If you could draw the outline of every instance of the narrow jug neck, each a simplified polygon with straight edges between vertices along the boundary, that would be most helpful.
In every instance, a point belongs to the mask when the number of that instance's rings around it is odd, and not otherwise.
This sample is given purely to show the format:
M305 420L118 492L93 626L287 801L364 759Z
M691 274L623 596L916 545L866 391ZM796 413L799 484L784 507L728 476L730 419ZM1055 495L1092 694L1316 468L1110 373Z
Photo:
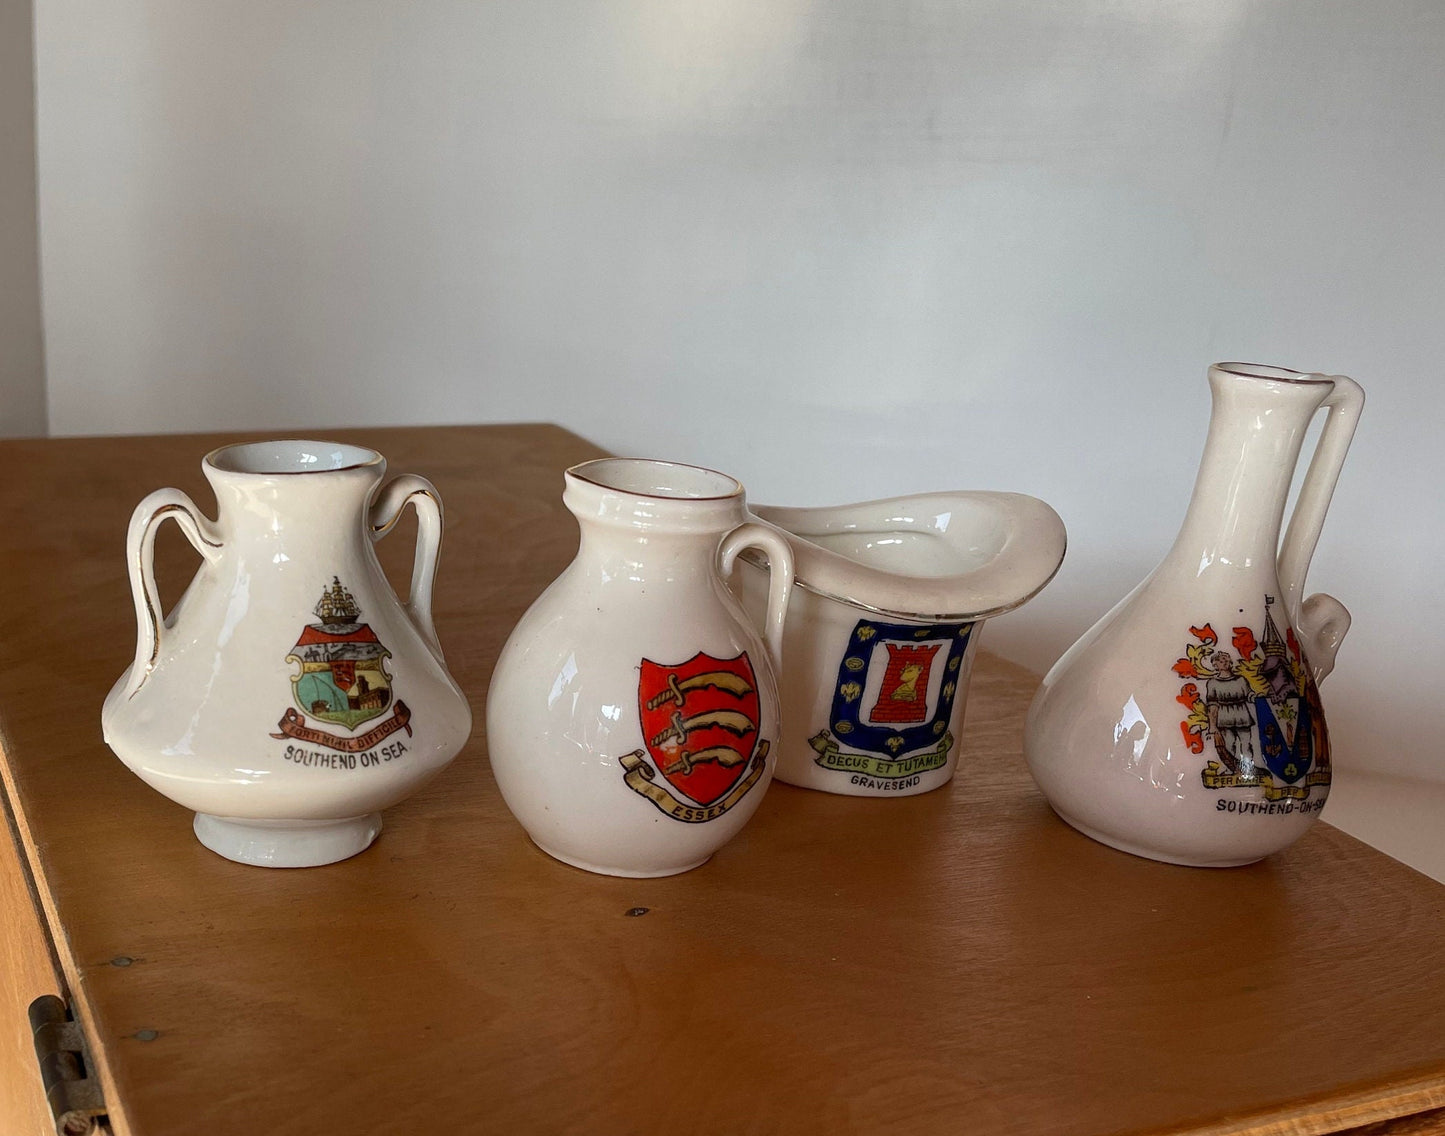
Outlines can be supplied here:
M1248 569L1266 565L1273 571L1278 553L1282 519L1298 457L1310 420L1333 388L1328 379L1261 368L1267 374L1234 372L1225 364L1211 369L1212 413L1204 452L1186 517L1170 558L1188 564L1200 574L1213 568Z
M720 539L747 518L742 487L727 475L690 466L642 459L604 459L577 466L567 472L564 502L577 518L582 535L576 565L587 571L596 570L609 579L617 578L645 582L687 581L715 570Z
M587 571L597 571L610 578L650 583L694 580L717 572L718 550L723 532L677 534L629 531L583 519L580 523L581 535L576 562Z

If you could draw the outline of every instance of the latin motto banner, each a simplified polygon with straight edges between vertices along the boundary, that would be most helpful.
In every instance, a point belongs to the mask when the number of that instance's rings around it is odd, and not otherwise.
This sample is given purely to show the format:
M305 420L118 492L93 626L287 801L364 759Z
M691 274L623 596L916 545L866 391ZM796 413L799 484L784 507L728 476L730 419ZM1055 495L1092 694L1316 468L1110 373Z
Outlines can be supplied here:
M348 753L357 753L373 748L387 737L401 729L405 729L408 735L413 733L409 724L411 713L404 701L398 700L395 704L393 716L365 734L356 737L346 738L307 726L305 717L293 708L287 708L277 727L282 732L270 734L273 738L282 739L288 737Z
M1205 787L1213 789L1261 787L1266 800L1277 801L1287 798L1303 801L1309 797L1314 786L1330 785L1331 775L1329 769L1318 769L1308 775L1301 784L1276 784L1270 773L1258 768L1251 774L1228 773L1219 762L1210 761L1201 773L1202 781Z
M895 779L931 771L944 766L954 742L951 732L945 735L934 750L910 755L899 760L842 750L827 731L823 730L808 741L817 753L815 764L833 771L864 774L881 779Z
M689 823L700 823L716 819L736 804L762 776L770 742L764 740L759 743L746 776L735 785L724 798L708 806L690 804L677 798L666 787L655 780L656 773L650 763L645 760L645 750L636 750L618 758L625 772L625 781L629 788L647 798L660 810L674 819Z

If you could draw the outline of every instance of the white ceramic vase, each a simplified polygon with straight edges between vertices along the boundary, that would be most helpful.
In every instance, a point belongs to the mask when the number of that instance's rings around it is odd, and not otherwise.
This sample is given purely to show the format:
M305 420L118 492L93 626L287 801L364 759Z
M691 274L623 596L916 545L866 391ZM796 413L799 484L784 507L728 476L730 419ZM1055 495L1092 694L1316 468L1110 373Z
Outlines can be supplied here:
M451 761L471 732L469 705L446 670L431 615L431 598L443 523L441 503L429 481L402 475L380 489L386 460L372 449L326 442L278 441L225 447L206 456L202 468L218 499L218 519L212 522L178 489L159 489L138 505L129 527L127 555L138 626L135 659L108 695L101 715L105 739L120 759L156 790L196 812L194 829L202 844L233 861L272 867L314 866L344 859L365 849L381 830L380 810L406 797ZM203 558L197 573L170 614L163 619L151 563L157 526L173 518ZM409 601L397 600L372 550L410 502L419 514L418 544Z
M1059 569L1066 546L1065 526L1047 503L1018 493L953 491L818 508L755 507L759 517L785 530L795 558L796 580L788 610L780 684L784 708L777 779L800 786L854 796L902 797L938 789L953 777L958 762L970 674L985 620L1016 608L1041 590ZM735 579L751 612L763 611L766 577L752 552Z
M701 865L745 824L759 804L774 772L779 716L774 669L792 577L792 558L785 538L768 526L747 522L743 488L729 476L691 466L635 459L602 459L566 471L564 501L582 530L577 557L527 611L508 638L492 677L487 706L487 737L492 767L505 801L535 843L558 860L595 872L630 877L667 876ZM765 644L723 582L741 549L761 546L773 565Z
M1048 673L1026 717L1025 754L1034 777L1058 814L1077 829L1115 848L1163 861L1198 867L1248 864L1293 842L1317 819L1331 785L1329 741L1316 684L1329 673L1350 617L1338 601L1321 594L1302 599L1304 578L1365 397L1351 379L1231 362L1210 368L1213 409L1205 450L1187 515L1173 547L1158 568L1075 644ZM1287 497L1307 427L1321 406L1329 412L1282 544L1280 534Z

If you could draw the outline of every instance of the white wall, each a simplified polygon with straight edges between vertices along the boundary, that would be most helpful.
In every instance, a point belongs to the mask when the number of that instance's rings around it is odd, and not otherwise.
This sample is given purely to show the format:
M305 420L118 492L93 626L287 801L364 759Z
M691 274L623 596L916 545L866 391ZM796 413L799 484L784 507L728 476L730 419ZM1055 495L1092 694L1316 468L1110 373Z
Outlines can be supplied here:
M1436 736L1444 463L1436 376L1445 351L1445 6L1430 0L1042 0L726 0L517 3L37 0L41 201L51 427L57 433L553 419L615 450L694 460L738 473L762 502L835 502L936 487L1009 487L1050 500L1072 530L1067 567L1041 599L989 630L993 647L1042 668L1160 557L1183 514L1207 419L1206 364L1236 358L1354 374L1371 399L1310 579L1351 606L1357 625L1326 690L1339 761L1445 778Z
M0 0L0 437L45 433L46 419L37 228L34 74L31 0Z

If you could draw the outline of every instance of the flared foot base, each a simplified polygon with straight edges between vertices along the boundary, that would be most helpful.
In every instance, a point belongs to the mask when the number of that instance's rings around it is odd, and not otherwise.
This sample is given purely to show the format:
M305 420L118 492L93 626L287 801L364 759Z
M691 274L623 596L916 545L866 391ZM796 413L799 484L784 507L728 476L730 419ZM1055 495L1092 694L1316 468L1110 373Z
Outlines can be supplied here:
M1237 859L1227 858L1218 859L1181 857L1165 852L1155 851L1102 832L1080 822L1055 808L1056 814L1073 828L1087 836L1107 846L1139 857L1182 866L1209 868L1222 868L1242 866L1257 862L1264 857L1258 856Z
M220 817L197 812L193 827L198 840L207 848L232 861L256 866L280 868L312 867L338 862L364 851L383 829L380 813L336 820L266 820Z
M662 868L657 870L636 870L614 867L582 860L556 851L534 840L533 843L546 854L566 864L592 873L627 878L660 878L680 874L701 866L710 859L711 855L683 866Z

